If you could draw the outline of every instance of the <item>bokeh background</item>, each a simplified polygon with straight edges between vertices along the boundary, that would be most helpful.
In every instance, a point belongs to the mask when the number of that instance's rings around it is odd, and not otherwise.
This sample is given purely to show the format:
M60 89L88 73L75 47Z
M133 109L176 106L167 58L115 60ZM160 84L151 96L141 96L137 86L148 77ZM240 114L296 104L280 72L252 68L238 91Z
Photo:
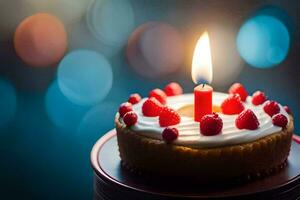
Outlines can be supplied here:
M265 92L270 99L274 99L291 108L294 114L296 125L296 133L300 133L299 119L300 85L299 53L300 49L300 3L296 1L274 0L253 0L249 1L229 0L225 1L213 0L63 0L0 0L0 153L1 157L0 168L0 199L92 199L92 171L89 160L89 154L93 145L101 136L114 127L113 119L120 103L126 101L129 95L136 92L144 96L153 88L162 88L172 80L181 84L185 92L192 92L194 85L191 78L190 71L194 47L200 35L206 30L210 33L214 76L212 84L215 90L225 92L233 82L242 82L251 94L258 89ZM26 18L37 13L47 13L56 17L62 23L67 35L66 51L51 64L33 66L20 55L22 48L36 56L30 57L31 61L41 58L39 53L54 48L53 43L49 46L42 44L49 44L49 36L56 41L65 39L58 34L54 37L35 31L35 25L20 34L26 38L23 47L16 45L15 31ZM54 26L50 23L43 23L46 28ZM60 43L57 48L65 48Z

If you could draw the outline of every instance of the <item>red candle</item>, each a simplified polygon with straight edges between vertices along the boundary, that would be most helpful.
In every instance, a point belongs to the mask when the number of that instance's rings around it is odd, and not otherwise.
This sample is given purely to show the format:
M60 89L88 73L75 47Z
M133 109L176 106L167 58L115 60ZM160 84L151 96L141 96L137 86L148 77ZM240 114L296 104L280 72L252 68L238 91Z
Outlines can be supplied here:
M207 32L204 32L197 42L194 53L192 65L192 79L195 84L204 83L211 83L212 79L212 64L210 47L209 36ZM213 88L210 86L205 84L201 84L194 88L194 121L200 122L201 118L205 115L212 113L212 98Z
M194 120L198 122L200 122L201 119L204 115L213 113L212 112L212 97L213 89L211 86L202 84L194 88Z

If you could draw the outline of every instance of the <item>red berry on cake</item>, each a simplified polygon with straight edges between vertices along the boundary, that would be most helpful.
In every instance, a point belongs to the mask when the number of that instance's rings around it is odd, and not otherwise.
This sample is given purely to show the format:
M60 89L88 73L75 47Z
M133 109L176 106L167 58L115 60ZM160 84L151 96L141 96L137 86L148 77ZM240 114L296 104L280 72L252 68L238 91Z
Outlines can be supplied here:
M242 129L255 130L259 127L259 123L258 119L252 110L248 109L246 110L245 110L239 114L235 121L236 126L238 129Z
M180 115L173 109L169 107L164 107L161 112L159 116L159 123L161 127L165 127L175 125L180 123L181 119Z
M264 106L263 108L266 113L271 117L276 114L280 112L280 108L277 102L273 101L267 101Z
M164 93L165 92L167 96L172 96L181 95L183 93L183 89L182 88L179 84L175 82L173 82L169 83L164 89Z
M162 137L163 139L166 143L170 143L177 139L179 134L178 130L176 128L172 128L168 127L164 129L162 133Z
M284 106L285 111L290 115L292 115L291 109L287 106Z
M138 117L136 113L133 111L129 111L131 112L128 112L124 115L123 120L127 127L129 127L135 125L137 122Z
M282 114L277 114L272 117L272 121L275 126L278 126L283 128L286 127L286 126L288 122L288 120L286 116Z
M237 94L231 94L222 102L221 106L221 110L223 114L231 115L235 114L239 114L240 113L244 110L244 106L239 95Z
M157 88L151 91L150 92L148 96L150 97L154 97L155 98L162 104L166 104L166 100L167 96L166 96L165 92L160 89Z
M122 103L119 108L119 113L122 118L127 112L133 111L132 110L132 104L128 102L124 102L126 103Z
M139 94L135 93L133 94L131 94L128 100L128 102L130 102L132 104L137 104L139 101L140 103L141 97Z
M209 114L202 117L200 121L200 130L203 135L207 136L211 136L219 134L221 131L223 126L223 122L221 118L215 113L211 114Z
M160 113L163 107L163 106L156 98L152 97L150 98L149 98L143 103L142 108L142 112L144 116L151 117L159 116Z
M246 101L247 96L248 98L248 93L244 87L241 83L235 83L230 87L229 92L229 94L239 94L240 97L242 101Z
M252 96L252 104L255 105L259 105L264 103L267 99L266 95L262 92L260 91L256 91Z

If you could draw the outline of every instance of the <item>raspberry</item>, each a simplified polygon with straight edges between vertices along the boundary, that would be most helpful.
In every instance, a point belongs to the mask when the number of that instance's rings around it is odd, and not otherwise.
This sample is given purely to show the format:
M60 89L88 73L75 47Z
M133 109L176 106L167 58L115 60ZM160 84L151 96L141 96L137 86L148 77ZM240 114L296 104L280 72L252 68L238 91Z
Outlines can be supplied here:
M124 122L127 126L128 127L132 126L137 123L138 116L137 115L134 111L129 111L131 112L128 112L124 115L123 120Z
M286 126L288 122L288 120L286 116L282 114L277 114L272 117L272 121L275 126L278 126L283 128L286 127Z
M285 111L290 115L292 115L292 113L289 107L288 106L284 106Z
M141 100L141 96L139 94L135 93L133 94L131 94L128 100L128 102L132 103L130 104L135 104L139 102Z
M126 103L122 103L119 108L119 113L122 118L127 112L132 111L132 104L128 102L124 102Z
M214 113L212 114L205 115L201 118L200 123L200 129L202 134L206 136L211 136L219 134L221 132L223 125L222 119L218 116L219 115Z
M248 96L248 94L246 90L242 84L240 83L235 83L230 87L229 92L231 94L239 94L242 101L246 101L246 99Z
M181 119L181 118L177 112L171 108L167 107L164 107L161 112L159 116L159 123L161 127L163 127L175 125L179 123L180 123Z
M237 114L241 113L244 109L244 106L239 95L237 94L231 94L222 102L221 107L222 113L230 115Z
M277 102L273 101L267 101L264 106L263 108L266 113L271 117L276 114L280 112L280 108Z
M164 105L165 103L166 105L166 100L167 96L166 96L165 92L160 89L156 88L158 89L155 89L151 91L150 92L148 96L151 97L153 97L157 99L160 103Z
M143 103L142 108L142 112L144 116L151 117L159 116L159 115L161 111L163 106L162 105L156 98L152 97L150 98L149 98Z
M183 90L179 84L175 82L173 82L169 83L164 89L164 93L165 92L167 96L174 96L179 95L183 93Z
M162 137L166 143L170 143L176 139L178 138L179 133L177 129L176 128L172 128L168 127L164 129L162 133Z
M246 110L245 110L239 114L235 121L236 127L239 129L243 129L256 130L259 126L259 122L256 116L252 110L248 109Z
M256 91L252 96L252 104L255 105L259 105L263 103L267 100L267 98L264 93L260 91Z

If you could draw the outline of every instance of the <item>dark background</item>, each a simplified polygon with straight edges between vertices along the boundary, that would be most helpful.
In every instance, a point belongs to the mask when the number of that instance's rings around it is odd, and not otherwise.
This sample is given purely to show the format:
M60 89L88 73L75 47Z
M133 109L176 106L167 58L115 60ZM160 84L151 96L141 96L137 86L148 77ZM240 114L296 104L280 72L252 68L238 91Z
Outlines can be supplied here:
M135 12L135 27L147 21L159 21L166 22L176 27L183 36L185 44L185 61L181 69L172 74L154 79L146 79L135 73L127 63L123 48L109 58L113 69L114 79L113 86L108 95L98 107L104 114L97 119L96 131L91 131L84 134L78 134L72 129L63 129L53 125L47 114L44 103L47 89L55 78L56 67L42 68L33 68L26 65L16 56L12 43L12 34L5 39L1 39L0 48L0 76L9 80L15 87L17 91L17 110L13 119L4 126L0 127L0 178L1 182L0 191L1 199L92 199L92 181L93 174L89 161L89 154L94 142L114 126L113 121L114 115L120 103L126 100L130 93L137 92L145 97L150 89L163 86L170 81L176 81L181 84L186 92L191 92L194 86L191 80L189 68L192 56L193 46L204 27L213 29L212 36L218 31L213 27L228 28L236 35L240 27L247 18L264 6L271 5L279 7L287 12L291 19L291 41L288 55L284 61L274 68L266 69L253 68L241 60L240 71L234 79L212 84L215 90L226 92L232 82L242 82L251 93L258 89L266 92L270 98L290 106L295 116L296 132L300 132L299 120L300 84L299 54L300 28L300 3L296 1L277 0L263 1L254 0L250 1L228 0L224 1L192 0L130 0ZM9 9L17 15L23 5L19 5L17 1L11 1L11 7L6 4L0 5L0 16L2 20L8 18L1 11ZM230 64L231 58L221 59L218 65L227 67L227 60ZM95 48L82 41L82 48ZM222 72L217 70L215 77ZM84 23L84 20L78 22L78 24ZM212 49L212 54L216 51Z

